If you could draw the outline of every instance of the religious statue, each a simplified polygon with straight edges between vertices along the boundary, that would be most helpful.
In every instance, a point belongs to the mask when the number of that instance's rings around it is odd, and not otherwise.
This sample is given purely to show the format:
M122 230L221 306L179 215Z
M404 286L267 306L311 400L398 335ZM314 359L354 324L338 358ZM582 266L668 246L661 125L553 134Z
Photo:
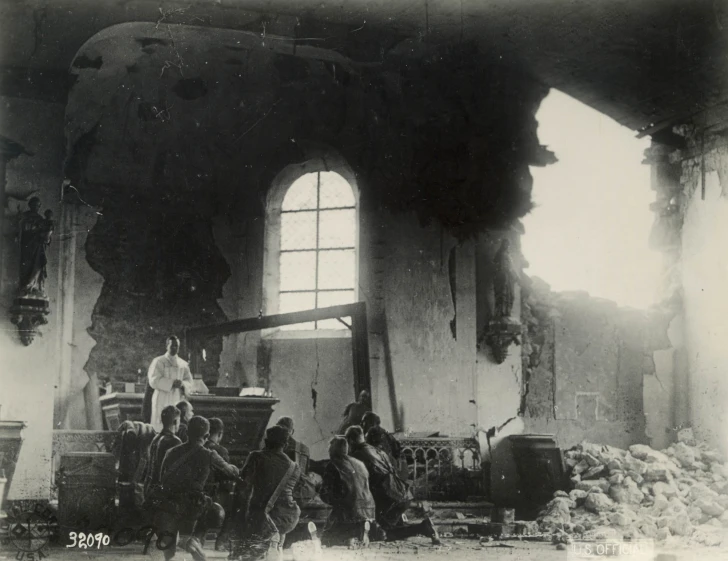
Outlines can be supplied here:
M512 260L510 253L510 240L506 238L501 243L500 247L496 253L494 260L493 289L494 293L494 307L492 317L488 324L485 334L485 342L490 348L492 356L496 363L500 364L506 360L509 347L513 344L520 344L520 338L522 329L519 320L511 316L515 299L515 287L519 278L519 274Z
M21 297L38 297L45 298L45 282L47 278L47 250L49 246L54 228L53 213L48 209L42 217L39 212L41 204L39 197L32 197L28 203L29 209L20 216L19 236L20 240L20 264L19 287Z
M52 210L46 210L43 217L40 213L40 198L33 196L28 202L29 209L20 214L18 234L20 258L18 292L11 310L11 320L18 328L21 340L26 345L30 345L38 333L38 327L47 323L46 316L50 313L49 300L45 291L45 284L47 277L47 252L55 226Z
M518 279L518 273L515 268L510 255L510 239L504 239L494 258L494 276L493 280L494 296L494 314L495 318L510 318L513 307L515 295L515 284Z

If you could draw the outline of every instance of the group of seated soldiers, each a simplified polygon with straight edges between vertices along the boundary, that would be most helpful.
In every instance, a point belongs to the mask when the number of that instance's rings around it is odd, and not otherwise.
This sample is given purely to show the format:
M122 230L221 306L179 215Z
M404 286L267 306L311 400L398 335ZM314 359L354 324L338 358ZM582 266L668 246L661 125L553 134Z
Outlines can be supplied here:
M230 463L228 451L221 445L224 429L221 419L194 416L190 402L183 401L161 411L163 430L155 435L148 446L144 469L142 507L164 544L165 559L173 558L180 534L182 547L197 561L206 559L203 549L208 529L219 528L215 549L230 549L230 559L253 560L279 558L286 536L298 525L307 487L313 487L323 501L332 507L321 538L323 545L366 545L371 540L395 540L423 534L439 544L437 533L429 517L419 524L408 524L405 514L412 498L409 488L395 467L400 455L400 446L396 439L380 426L379 416L367 411L357 425L347 426L344 436L334 436L329 443L329 461L314 463L320 478L309 473L309 453L307 447L293 439L293 419L284 417L266 431L263 448L250 453L241 469ZM220 503L234 490L231 501L226 502L227 515ZM316 527L309 522L307 530L315 538Z

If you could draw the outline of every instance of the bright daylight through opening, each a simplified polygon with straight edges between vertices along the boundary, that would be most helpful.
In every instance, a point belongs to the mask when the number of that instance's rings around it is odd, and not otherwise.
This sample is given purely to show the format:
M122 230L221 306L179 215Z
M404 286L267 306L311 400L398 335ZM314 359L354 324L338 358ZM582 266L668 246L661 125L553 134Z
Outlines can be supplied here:
M526 272L549 283L554 291L586 291L592 296L613 300L620 305L643 309L654 304L658 293L661 255L647 246L653 219L649 206L655 199L650 186L650 168L642 163L644 149L649 146L649 139L635 139L635 133L591 108L556 90L552 90L542 104L537 115L539 140L557 155L559 162L544 168L530 168L534 178L534 210L523 220L526 230L523 240L523 252L530 265Z

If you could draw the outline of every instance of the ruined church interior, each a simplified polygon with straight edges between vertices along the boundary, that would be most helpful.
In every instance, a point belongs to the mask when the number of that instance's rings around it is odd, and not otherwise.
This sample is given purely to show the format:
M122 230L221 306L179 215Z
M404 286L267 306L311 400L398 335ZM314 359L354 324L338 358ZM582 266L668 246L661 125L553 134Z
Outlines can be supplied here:
M583 544L620 544L623 559L644 546L652 559L724 559L728 548L728 124L728 4L717 0L199 0L181 1L0 0L0 559L62 558L327 560L447 555L453 559L573 559Z

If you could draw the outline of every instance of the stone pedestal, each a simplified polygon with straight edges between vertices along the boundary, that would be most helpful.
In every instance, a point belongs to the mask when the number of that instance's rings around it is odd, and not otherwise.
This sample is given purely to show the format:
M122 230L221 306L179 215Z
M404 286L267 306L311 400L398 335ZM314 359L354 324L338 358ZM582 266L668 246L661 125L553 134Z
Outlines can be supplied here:
M29 346L38 334L39 327L48 323L47 317L50 313L50 307L48 298L44 296L25 296L16 298L10 311L11 315L11 322L17 326L20 338L24 345Z
M521 344L522 326L518 320L511 318L499 318L489 322L484 338L485 342L491 350L491 354L494 360L498 364L502 364L508 356L508 351L511 345L516 344Z
M237 464L243 461L250 451L259 449L266 428L273 412L273 406L280 401L274 398L260 397L235 397L208 395L192 395L189 399L196 415L200 415L208 419L218 416L224 423L225 427L223 445L229 450L232 462ZM111 393L100 398L103 413L109 430L116 431L121 423L126 420L141 421L143 393Z
M22 443L22 430L26 427L26 423L22 421L0 421L0 470L4 471L7 481L4 487L3 493L0 497L0 511L2 511L11 486Z

